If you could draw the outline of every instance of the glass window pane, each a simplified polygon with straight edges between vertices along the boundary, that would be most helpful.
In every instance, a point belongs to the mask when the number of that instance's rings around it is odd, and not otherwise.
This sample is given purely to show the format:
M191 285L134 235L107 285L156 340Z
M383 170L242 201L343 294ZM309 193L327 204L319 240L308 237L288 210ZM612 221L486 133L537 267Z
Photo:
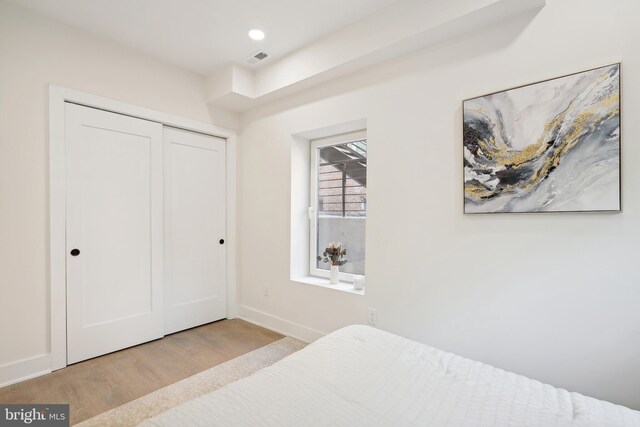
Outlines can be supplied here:
M367 144L365 140L318 148L318 170L317 231L317 254L321 255L330 242L341 242L343 247L347 249L347 263L340 268L341 272L357 274L364 274L365 268L366 193ZM318 269L329 270L331 264L318 261L316 266Z

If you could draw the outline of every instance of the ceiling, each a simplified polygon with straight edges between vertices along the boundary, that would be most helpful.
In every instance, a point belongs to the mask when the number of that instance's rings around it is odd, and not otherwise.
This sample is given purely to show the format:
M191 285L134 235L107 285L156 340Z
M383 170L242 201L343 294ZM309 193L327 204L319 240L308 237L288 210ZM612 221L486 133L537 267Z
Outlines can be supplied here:
M203 75L209 74L221 65L233 62L244 63L244 59L261 49L271 55L263 64L283 56L397 1L393 0L7 0L7 2L22 6L74 27L82 29L113 40ZM254 27L266 32L266 38L260 42L249 39L247 32Z

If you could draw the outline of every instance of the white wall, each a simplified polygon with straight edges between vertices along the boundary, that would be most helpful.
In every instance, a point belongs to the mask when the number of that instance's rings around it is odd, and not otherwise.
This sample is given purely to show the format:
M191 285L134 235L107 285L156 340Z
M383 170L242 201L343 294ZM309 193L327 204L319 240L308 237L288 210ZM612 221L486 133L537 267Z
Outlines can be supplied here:
M26 361L21 367L13 364L24 359L37 358L49 351L49 276L48 265L49 223L48 200L49 194L48 169L48 84L51 83L208 123L214 118L215 125L234 127L233 116L217 110L209 111L205 101L205 83L202 77L140 54L134 51L75 30L0 1L0 382L13 372L25 372L44 369L41 361Z
M640 197L636 188L640 173L635 161L640 157L640 122L633 118L640 113L640 58L636 52L640 31L633 19L640 9L632 0L551 0L539 13L525 15L485 32L329 83L243 115L239 152L240 301L244 315L281 328L298 325L325 333L353 322L365 323L367 306L378 308L378 327L559 386L640 409L640 270L637 261L640 250ZM623 64L623 214L462 215L462 99L622 60ZM365 297L289 281L291 162L292 134L365 117L368 122L367 288ZM271 284L270 297L263 296L264 283Z

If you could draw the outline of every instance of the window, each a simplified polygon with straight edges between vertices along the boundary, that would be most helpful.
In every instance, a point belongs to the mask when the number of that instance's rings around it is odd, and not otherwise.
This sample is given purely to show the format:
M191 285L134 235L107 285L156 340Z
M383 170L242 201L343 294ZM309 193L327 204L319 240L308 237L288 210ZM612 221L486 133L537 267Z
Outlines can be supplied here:
M367 201L366 194L367 166L367 147L366 132L360 131L311 141L310 218L310 276L328 277L330 265L321 261L317 261L317 256L321 255L330 242L341 242L347 251L347 263L340 267L341 279L349 281L349 276L354 274L365 275L365 242Z

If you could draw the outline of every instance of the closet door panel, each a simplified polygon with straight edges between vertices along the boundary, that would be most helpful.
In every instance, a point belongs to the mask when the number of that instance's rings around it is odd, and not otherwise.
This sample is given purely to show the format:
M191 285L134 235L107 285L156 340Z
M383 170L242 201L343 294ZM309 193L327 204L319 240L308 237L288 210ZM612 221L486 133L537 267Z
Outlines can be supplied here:
M162 126L159 124L73 104L66 104L67 188L67 309L68 363L73 363L144 342L163 336L162 271L162 179Z
M165 128L165 284L165 333L170 333L221 319L226 317L226 247L223 242L225 237L225 140L171 128Z

